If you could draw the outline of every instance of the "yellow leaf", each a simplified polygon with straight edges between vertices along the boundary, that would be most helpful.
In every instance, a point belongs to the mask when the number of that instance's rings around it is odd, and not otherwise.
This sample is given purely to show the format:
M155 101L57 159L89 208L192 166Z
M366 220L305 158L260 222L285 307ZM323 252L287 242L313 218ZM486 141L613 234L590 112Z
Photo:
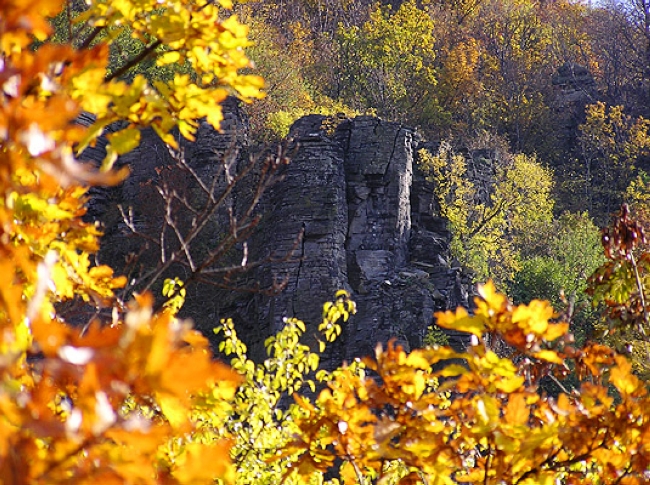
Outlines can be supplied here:
M437 374L443 377L454 377L465 374L467 372L467 368L465 366L458 364L451 364L446 366Z
M435 313L436 320L436 324L444 328L452 329L473 334L480 337L485 329L485 325L484 318L480 316L470 316L465 308L459 306L454 313L450 311Z
M232 33L234 37L239 38L245 38L248 34L249 27L245 25L240 23L237 18L237 15L232 15L227 19L222 22L222 27Z
M18 196L12 194L15 210L19 213L19 217L26 218L41 218L53 221L73 219L74 214L66 210L63 210L58 204L53 204L36 194L31 193Z
M113 166L116 161L117 161L118 155L113 146L109 144L106 147L107 153L101 165L101 172L108 172Z
M159 394L156 398L163 414L168 421L172 428L178 431L189 431L189 409L175 396L167 394Z
M212 125L215 129L219 129L220 125L223 120L223 114L221 106L217 106L209 110L206 114L206 121ZM218 101L220 101L226 98L225 92L223 98Z
M555 351L549 350L543 350L535 353L533 356L541 360L557 364L563 364L563 359L559 357Z
M500 408L498 401L494 397L487 395L477 398L476 404L477 418L482 425L492 427L497 426L499 420Z
M503 295L497 292L494 284L492 280L488 280L484 285L478 285L477 289L479 294L488 305L490 309L499 311L505 306L507 302L507 298Z
M413 368L422 369L426 370L430 368L430 363L425 357L423 352L417 350L413 350L408 356L406 360L406 365Z
M122 155L136 148L140 142L140 131L136 128L126 128L117 132L107 135L107 137L113 149L118 155Z
M552 318L554 312L548 301L534 300L527 305L520 305L515 308L512 315L512 321L525 331L534 333L538 335L542 335L547 330L549 323L548 319Z
M513 376L509 378L502 378L497 381L496 386L497 388L506 393L511 393L519 389L523 385L525 380L523 376Z
M345 299L350 297L350 295L348 291L343 289L339 289L341 290L337 290L335 294L335 299L339 299L341 298ZM330 304L331 306L331 302L329 302Z
M617 365L610 370L610 382L618 389L621 394L626 395L634 393L640 387L640 382L638 378L631 373L632 369L631 363L623 356L618 355L614 357Z
M157 66L163 66L169 64L177 63L181 60L181 56L179 52L175 51L171 51L163 53L156 61Z
M57 296L63 300L72 298L74 295L74 286L66 268L60 264L57 264L52 267L50 274L52 283L55 285Z
M110 124L111 120L110 118L100 118L87 128L83 136L75 148L75 153L78 155L82 153L87 147L103 133L104 128Z
M304 322L301 321L296 319L295 322L296 326L303 332L307 331L306 330Z
M266 95L260 91L265 85L264 80L262 77L254 75L248 75L244 76L241 76L242 80L232 85L244 98L262 98Z
M86 70L76 76L72 79L73 93L79 100L84 110L97 115L101 118L109 110L109 106L112 101L112 97L104 92L100 92L97 88L103 84L106 73L105 67L94 67Z

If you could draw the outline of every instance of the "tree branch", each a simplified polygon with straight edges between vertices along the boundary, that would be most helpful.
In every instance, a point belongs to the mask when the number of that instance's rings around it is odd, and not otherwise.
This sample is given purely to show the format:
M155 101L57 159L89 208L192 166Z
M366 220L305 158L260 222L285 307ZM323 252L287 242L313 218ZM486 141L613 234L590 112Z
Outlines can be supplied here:
M107 83L115 79L120 77L132 68L138 65L153 53L156 49L162 45L162 40L156 40L137 55L128 60L124 65L109 75L107 75L103 81Z

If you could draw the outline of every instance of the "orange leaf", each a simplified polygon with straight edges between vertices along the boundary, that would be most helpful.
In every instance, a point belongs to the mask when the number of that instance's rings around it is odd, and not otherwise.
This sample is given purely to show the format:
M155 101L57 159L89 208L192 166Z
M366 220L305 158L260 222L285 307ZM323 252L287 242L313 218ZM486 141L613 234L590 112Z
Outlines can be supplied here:
M530 415L530 410L526 402L525 394L521 393L510 394L505 411L505 419L508 424L519 426L526 425Z
M197 443L188 443L185 448L184 458L179 459L179 463L178 467L173 474L181 485L185 485L212 484L216 478L220 478L231 483L234 479L234 471L230 459L230 452L231 444L225 441L222 441L214 445L208 445Z
M46 321L40 318L38 318L33 321L31 326L32 334L41 351L47 356L55 356L59 348L67 342L70 331L70 327L56 320L50 320Z
M543 337L548 341L552 341L566 334L569 330L569 323L559 323L557 324L549 324L547 329Z

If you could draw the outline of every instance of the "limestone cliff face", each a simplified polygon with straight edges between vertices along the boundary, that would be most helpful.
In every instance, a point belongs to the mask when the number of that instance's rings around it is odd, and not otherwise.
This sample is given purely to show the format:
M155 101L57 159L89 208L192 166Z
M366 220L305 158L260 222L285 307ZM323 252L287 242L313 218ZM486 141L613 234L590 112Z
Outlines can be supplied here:
M285 291L271 296L261 293L222 291L209 286L200 286L188 292L186 313L208 336L219 318L233 317L253 356L262 357L264 339L282 327L284 318L295 316L307 322L310 337L320 321L322 305L341 287L349 290L358 307L358 312L345 327L341 338L325 357L326 365L335 365L358 356L371 354L377 344L393 338L408 348L421 347L428 326L432 324L434 311L468 305L469 281L460 268L450 265L449 243L451 237L444 220L435 215L434 187L417 172L415 159L420 141L413 130L372 117L361 117L342 121L334 128L325 117L313 115L297 121L290 132L291 163L283 169L283 178L266 192L259 206L262 222L248 243L251 257L262 258L270 254L285 254L295 248L292 259L265 264L247 273L239 285L259 283L264 287L279 279L287 280ZM240 136L245 124L237 114L220 134L206 128L199 131L196 142L186 147L187 160L209 178L211 160L227 146L236 146L242 154L246 146ZM132 165L134 179L150 177L156 184L156 150L149 146L132 160L121 161ZM107 227L105 258L123 259L126 238L119 221L112 221L113 227ZM138 203L138 195L131 190L133 181L111 193L112 200L126 205ZM452 344L462 346L462 337L451 335ZM223 221L224 215L215 214L215 228ZM148 219L141 222L155 227L156 221ZM301 232L304 236L296 247L296 238ZM96 211L99 217L110 210ZM146 164L139 159L148 156Z

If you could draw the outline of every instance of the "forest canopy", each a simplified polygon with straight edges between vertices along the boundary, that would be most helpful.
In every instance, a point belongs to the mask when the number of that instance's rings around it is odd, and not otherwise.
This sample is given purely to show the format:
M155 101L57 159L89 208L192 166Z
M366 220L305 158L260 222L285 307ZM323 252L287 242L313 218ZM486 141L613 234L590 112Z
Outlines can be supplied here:
M263 1L243 4L237 7L252 28L251 36L258 44L250 52L260 73L268 80L266 99L250 107L251 120L257 135L268 138L287 133L290 122L308 112L333 113L371 113L418 128L429 140L449 140L457 152L472 147L485 131L507 142L511 153L533 155L545 166L553 170L556 182L553 191L556 213L588 211L600 227L605 225L623 201L626 187L647 164L647 120L650 114L648 5L643 1L598 2L510 0L506 1L478 0L443 2L422 1L384 2L336 0L332 1L267 3Z

